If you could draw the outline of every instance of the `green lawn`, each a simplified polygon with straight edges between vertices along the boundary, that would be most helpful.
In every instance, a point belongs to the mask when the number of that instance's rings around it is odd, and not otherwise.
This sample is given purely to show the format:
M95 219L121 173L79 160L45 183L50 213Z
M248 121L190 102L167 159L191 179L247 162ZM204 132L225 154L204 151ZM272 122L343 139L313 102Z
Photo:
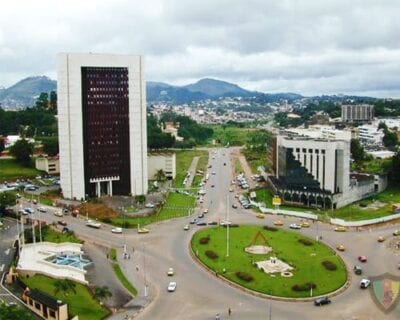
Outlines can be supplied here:
M125 221L125 227L131 228L133 227L137 227L137 223L141 226L147 225L155 222L188 215L190 209L194 208L196 199L194 196L190 196L171 192L168 195L165 203L163 207L158 214L154 214L149 216L139 217L125 217L127 218L120 217L112 218L111 221L114 225L122 226Z
M372 159L370 160L364 161L360 164L354 162L352 165L352 170L355 171L359 171L367 173L376 174L388 173L391 164L391 160L383 159Z
M196 171L199 170L203 171L204 173L199 175L197 173L196 176L194 178L192 185L192 187L197 187L200 183L203 178L205 173L206 172L209 158L209 154L206 150L203 155L200 156L197 166Z
M207 157L208 159L208 151L204 150L182 150L176 152L176 177L173 182L173 186L179 188L183 187L183 182L186 176L188 170L192 161L193 157L197 156L201 157L198 161L205 161L201 159L203 157Z
M60 292L55 295L54 292L54 282L58 280L40 275L21 279L30 289L38 289L48 294L68 303L69 305L69 315L79 315L79 320L92 320L103 319L108 313L107 309L99 305L99 303L93 298L91 293L88 288L81 284L77 283L75 289L77 293L69 292L67 296Z
M112 266L115 273L117 277L123 286L134 296L138 295L137 294L137 289L131 284L122 271L118 263L113 263Z
M18 179L22 179L33 178L37 176L42 174L43 172L35 169L32 161L32 167L24 167L19 164L13 159L0 159L0 183L6 181L10 181Z
M210 126L214 131L214 135L213 133L212 139L219 140L223 146L227 145L229 143L230 146L238 146L246 144L248 134L250 131L254 131L256 129L246 128L239 128L234 126L220 125L212 125Z
M238 174L242 173L243 171L243 169L241 163L239 159L236 159L234 164L235 168L235 173Z
M329 293L341 287L346 281L346 272L343 262L334 251L323 244L303 236L300 232L291 232L280 229L276 231L268 231L258 226L241 226L237 228L230 228L230 248L229 257L226 257L226 229L221 227L203 229L194 234L191 244L194 252L198 255L199 259L215 272L228 279L252 290L276 296L289 297L310 297L310 291L293 291L291 286L311 283L317 284L312 294L315 296ZM252 262L265 260L272 255L294 267L293 277L286 278L277 273L275 277L269 275L258 269ZM266 237L267 245L260 237L255 244L271 246L274 252L267 255L256 255L245 253L244 248L252 244L259 231ZM255 279L250 282L246 282L238 278L236 273L240 271L248 273ZM330 261L336 265L337 270L328 272L322 264L323 261ZM219 256L214 261L204 254L208 249L213 251ZM209 244L200 244L199 239L210 236ZM298 239L307 239L313 245L307 246L299 242Z
M68 242L77 243L83 243L83 241L78 238L72 233L62 233L54 230L49 226L42 226L42 237L43 241L58 243ZM26 229L25 232L27 241L32 242L32 230L30 229ZM36 227L35 232L36 230L35 235L38 242L39 240L39 227Z
M271 166L270 162L267 159L267 151L265 150L262 151L252 150L246 148L242 150L243 155L245 156L253 174L258 174L258 170L257 169L259 166L263 166L267 168Z

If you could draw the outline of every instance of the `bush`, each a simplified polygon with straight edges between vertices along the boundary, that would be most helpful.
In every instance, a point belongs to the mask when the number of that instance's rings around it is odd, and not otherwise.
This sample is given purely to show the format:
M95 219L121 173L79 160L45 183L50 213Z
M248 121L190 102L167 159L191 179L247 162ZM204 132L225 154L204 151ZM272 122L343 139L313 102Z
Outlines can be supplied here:
M310 246L313 245L313 242L307 239L303 238L299 239L298 242L299 242L306 246Z
M271 226L266 225L262 227L264 228L263 229L268 231L272 231L273 232L278 230L278 228Z
M246 282L250 282L254 280L253 276L249 274L246 272L239 271L235 273L237 277Z
M330 261L326 260L325 259L322 263L322 264L325 268L326 269L330 271L334 271L338 269L337 268L336 264Z
M312 289L310 288L314 289L316 288L316 284L309 282L308 283L300 284L296 284L292 286L292 290L298 292L304 291L308 291Z
M206 256L211 259L214 260L218 258L218 254L211 250L207 250L205 253Z
M210 237L208 236L206 237L204 237L200 238L199 243L202 244L208 244L209 240L210 242Z

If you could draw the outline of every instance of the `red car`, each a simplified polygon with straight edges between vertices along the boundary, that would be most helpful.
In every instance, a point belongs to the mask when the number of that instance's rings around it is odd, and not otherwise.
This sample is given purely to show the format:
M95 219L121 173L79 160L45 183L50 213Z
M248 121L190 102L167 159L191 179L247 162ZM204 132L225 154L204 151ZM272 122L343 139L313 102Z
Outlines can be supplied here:
M360 262L367 262L367 260L366 256L359 256L358 259Z

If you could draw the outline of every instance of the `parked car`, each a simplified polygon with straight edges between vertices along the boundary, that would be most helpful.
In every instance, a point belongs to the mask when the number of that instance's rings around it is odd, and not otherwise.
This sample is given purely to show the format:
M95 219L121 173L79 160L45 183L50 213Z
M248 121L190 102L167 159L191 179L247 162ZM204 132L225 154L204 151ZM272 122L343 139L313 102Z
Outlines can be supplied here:
M174 292L176 290L177 284L176 282L169 282L167 289L168 292Z
M236 204L232 204L232 208L235 209L239 208L238 207Z
M357 275L361 275L362 273L362 267L358 265L355 265L353 269L355 274Z
M40 207L37 209L39 212L43 212L43 213L47 212L47 209L44 207Z
M67 222L64 220L60 220L56 222L58 223L58 224L63 226L67 226Z
M58 217L63 217L63 214L61 210L56 210L56 212L55 210L53 214Z
M377 240L379 242L384 242L385 241L385 237L383 236L379 236Z
M358 259L359 261L364 263L368 261L367 260L366 256L359 256Z
M101 223L99 223L93 220L87 220L86 225L87 226L93 228L99 229L101 227Z
M207 225L218 225L218 222L216 221L212 221L207 223L209 224Z
M155 208L155 204L151 203L146 203L145 206L145 208Z
M369 287L367 286L369 286L371 281L368 279L362 279L360 282L360 287L361 289L365 289Z
M196 225L199 226L205 226L208 224L206 222L202 221L199 222L198 221Z
M327 297L320 297L322 298L318 298L314 300L314 305L316 306L320 306L328 304L332 303L331 302L331 300Z
M30 214L33 214L34 213L34 209L27 207L23 209L25 210L23 211L25 211Z
M206 208L206 209L203 210L203 213L206 214L210 211Z
M400 234L400 230L396 230L393 232L393 236L399 236Z
M291 224L290 223L289 228L294 229L301 229L301 225L293 223L294 224Z
M120 234L122 233L122 228L120 227L116 227L110 230L112 231L110 232Z
M143 228L138 228L138 233L140 234L144 234L149 233L149 229L142 227Z
M204 214L202 213L198 215L198 217L199 219L204 218Z
M188 223L192 224L196 224L198 220L199 219L195 218L193 219Z

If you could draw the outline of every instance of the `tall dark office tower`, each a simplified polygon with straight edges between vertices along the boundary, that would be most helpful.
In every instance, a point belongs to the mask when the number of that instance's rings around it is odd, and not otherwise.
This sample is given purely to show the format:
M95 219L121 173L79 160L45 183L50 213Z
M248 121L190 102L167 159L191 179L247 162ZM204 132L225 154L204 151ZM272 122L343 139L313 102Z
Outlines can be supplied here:
M58 117L59 129L61 185L64 198L84 199L88 196L143 194L147 193L147 148L146 125L145 87L143 75L143 64L141 56L126 56L91 54L60 54L58 62Z

